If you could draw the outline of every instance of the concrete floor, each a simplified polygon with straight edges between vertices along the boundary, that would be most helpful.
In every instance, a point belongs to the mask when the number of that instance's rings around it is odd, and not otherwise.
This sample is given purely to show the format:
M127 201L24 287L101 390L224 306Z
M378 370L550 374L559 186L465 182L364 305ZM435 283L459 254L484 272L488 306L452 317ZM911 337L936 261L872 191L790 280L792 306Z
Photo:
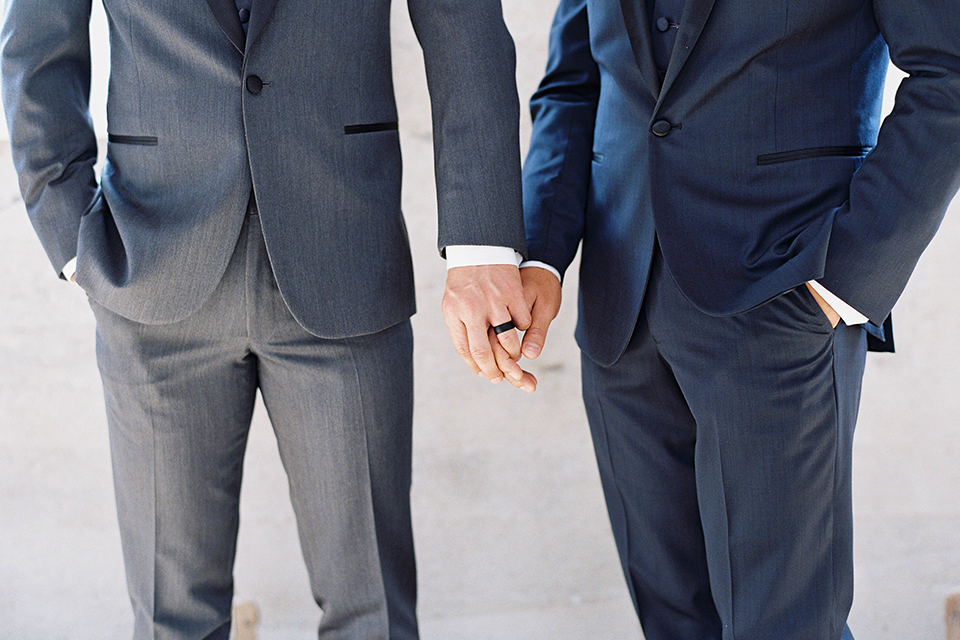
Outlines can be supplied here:
M420 613L424 640L639 640L641 636L617 564L579 396L578 353L571 337L575 313L575 274L565 284L566 303L542 358L532 366L542 384L534 396L477 381L453 352L438 309L445 273L436 251L430 124L420 54L401 3L397 3L395 59L406 175L404 205L414 246L421 312L414 319L417 344L417 397L413 500L420 583ZM132 619L125 594L99 380L93 357L93 320L81 291L55 279L23 212L7 147L0 148L0 445L0 640L120 640L129 637ZM851 626L858 638L873 640L930 640L944 637L942 608L946 594L960 588L960 342L954 326L960 314L960 268L955 249L960 238L960 204L956 203L896 309L898 355L869 358L856 445L855 491L857 585ZM247 456L237 571L237 596L257 601L261 609L260 640L290 640L314 637L317 612L309 596L283 474L265 412L258 406ZM537 0L504 7L518 46L520 95L524 101L534 89L545 60L545 40L554 1Z

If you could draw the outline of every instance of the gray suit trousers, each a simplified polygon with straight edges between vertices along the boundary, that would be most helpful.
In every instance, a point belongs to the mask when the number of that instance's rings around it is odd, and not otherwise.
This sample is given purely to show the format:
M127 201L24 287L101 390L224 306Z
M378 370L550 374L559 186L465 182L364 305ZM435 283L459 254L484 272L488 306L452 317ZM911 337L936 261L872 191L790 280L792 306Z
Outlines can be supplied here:
M248 216L224 279L199 312L182 321L165 325L140 325L93 303L97 324L97 353L106 399L118 510L129 592L135 609L135 640L228 639L242 465L256 393L259 388L279 443L314 597L323 612L319 630L320 639L417 639L416 584L410 515L412 400L412 334L409 320L376 334L333 340L319 338L305 331L288 312L273 276L255 210Z

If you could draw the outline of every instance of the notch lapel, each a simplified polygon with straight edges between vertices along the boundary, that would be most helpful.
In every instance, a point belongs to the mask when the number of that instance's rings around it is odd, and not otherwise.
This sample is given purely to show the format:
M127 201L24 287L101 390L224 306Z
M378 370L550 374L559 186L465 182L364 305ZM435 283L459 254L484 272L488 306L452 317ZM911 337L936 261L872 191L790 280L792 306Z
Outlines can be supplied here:
M267 21L268 21L274 10L277 0L255 0L252 13L248 27L247 36L246 40L249 45L255 42Z
M644 0L620 0L621 7L629 39L637 63L640 69L641 75L654 98L658 97L661 92L661 85L653 54L649 24Z
M676 40L666 72L658 103L658 108L662 101L663 97L669 90L688 58L692 50L700 36L716 0L687 0L680 23Z
M234 0L206 0L223 32L239 52L243 53L245 45L245 36L239 19L238 14Z

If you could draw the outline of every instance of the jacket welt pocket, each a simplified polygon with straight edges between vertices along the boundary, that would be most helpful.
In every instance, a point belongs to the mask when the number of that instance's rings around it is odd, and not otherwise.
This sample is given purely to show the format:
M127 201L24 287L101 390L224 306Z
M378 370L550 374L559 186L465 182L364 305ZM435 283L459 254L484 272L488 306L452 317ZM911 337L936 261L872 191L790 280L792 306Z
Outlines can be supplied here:
M795 150L761 155L757 156L757 164L761 166L788 162L798 160L826 157L840 157L861 158L867 155L873 147L867 146L829 146Z
M137 145L144 146L158 146L158 138L154 136L136 136L128 135L108 134L108 142L119 144Z
M391 131L398 131L398 122L394 121L395 122L388 122L361 124L346 125L344 128L344 134L349 135L378 132Z

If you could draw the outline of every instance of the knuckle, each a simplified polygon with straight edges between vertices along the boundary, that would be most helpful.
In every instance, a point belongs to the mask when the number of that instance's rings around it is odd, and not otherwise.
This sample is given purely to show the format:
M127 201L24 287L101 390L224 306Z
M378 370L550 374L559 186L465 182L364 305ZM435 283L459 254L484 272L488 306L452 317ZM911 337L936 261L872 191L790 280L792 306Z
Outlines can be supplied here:
M511 330L500 333L497 337L500 343L505 345L514 343L518 341L518 338L516 330Z
M489 349L482 347L471 347L468 351L471 356L477 361L486 360L490 353Z

